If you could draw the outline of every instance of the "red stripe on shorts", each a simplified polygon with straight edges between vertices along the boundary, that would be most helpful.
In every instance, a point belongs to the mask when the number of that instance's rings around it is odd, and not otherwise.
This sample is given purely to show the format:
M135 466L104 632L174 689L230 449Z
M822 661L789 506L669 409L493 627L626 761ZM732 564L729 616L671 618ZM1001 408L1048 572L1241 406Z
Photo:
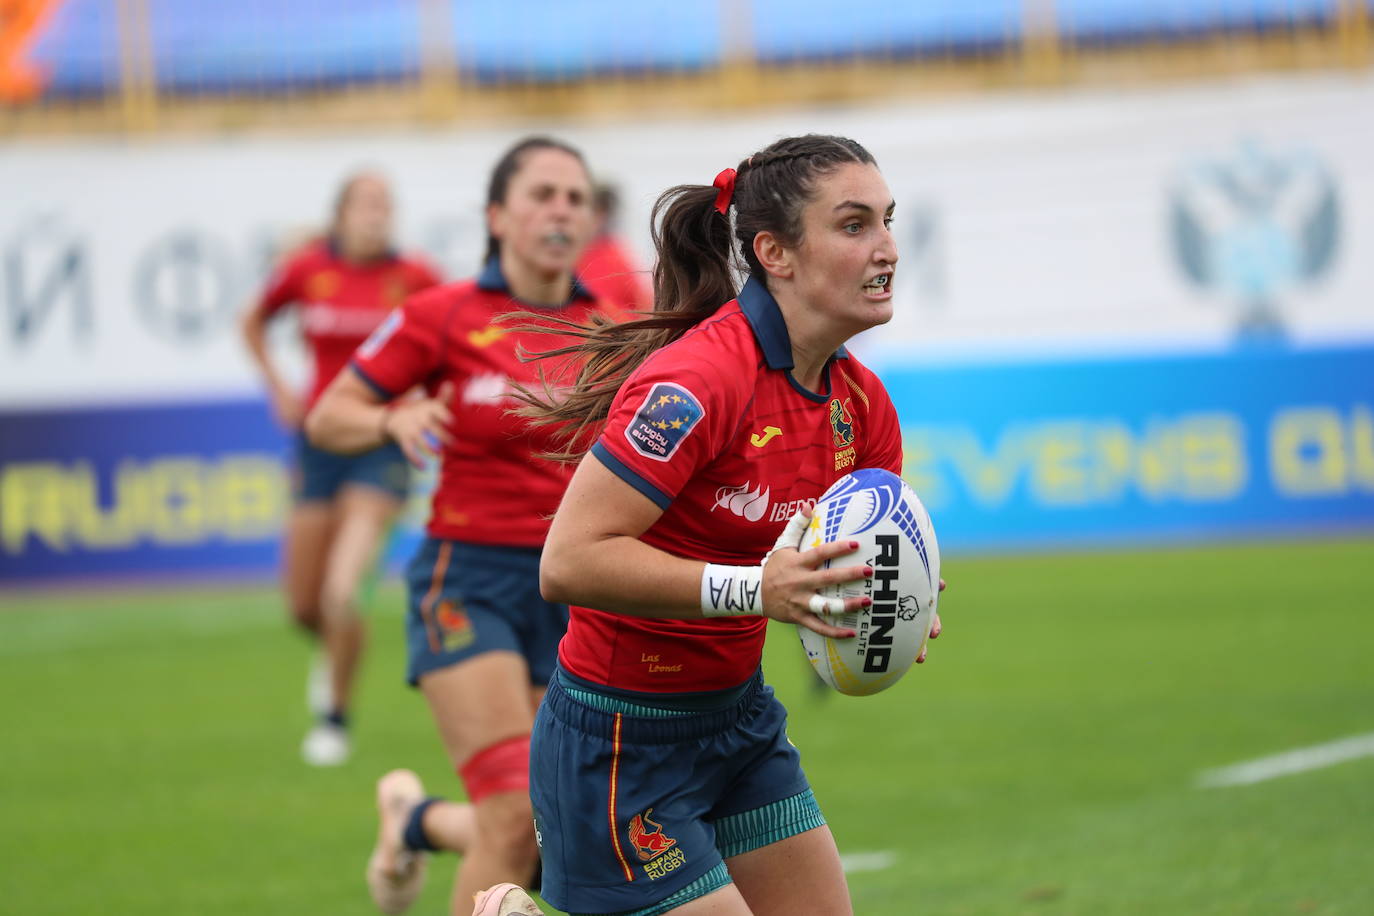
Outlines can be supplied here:
M610 771L610 783L608 809L610 832L615 853L621 865L627 882L633 882L634 876L624 855L619 841L616 810L618 771L621 743L622 714L616 712L613 735L613 753Z
M452 548L452 542L443 541L433 570L430 588L421 602L420 609L426 628L430 650L436 653L440 651L437 626L433 615L434 605L440 595Z

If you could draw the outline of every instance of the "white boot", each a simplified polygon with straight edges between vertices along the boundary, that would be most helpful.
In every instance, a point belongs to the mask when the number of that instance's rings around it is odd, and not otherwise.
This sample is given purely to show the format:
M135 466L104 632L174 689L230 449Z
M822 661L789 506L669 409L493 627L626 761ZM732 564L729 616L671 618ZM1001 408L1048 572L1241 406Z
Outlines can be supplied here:
M428 853L407 849L402 838L405 825L415 807L424 800L423 787L417 775L410 770L398 769L387 773L378 781L376 799L379 821L378 837L366 870L366 878L371 896L378 909L387 914L401 914L412 905L423 887L428 861Z

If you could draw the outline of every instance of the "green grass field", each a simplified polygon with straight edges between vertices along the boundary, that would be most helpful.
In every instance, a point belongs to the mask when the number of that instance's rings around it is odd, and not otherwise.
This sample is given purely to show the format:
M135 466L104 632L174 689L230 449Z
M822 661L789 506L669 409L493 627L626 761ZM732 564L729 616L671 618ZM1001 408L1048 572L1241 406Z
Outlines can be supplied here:
M1374 757L1240 787L1199 789L1194 782L1202 770L1374 730L1374 539L1081 554L946 559L945 635L933 645L930 662L871 699L816 695L794 635L776 624L764 667L791 712L791 732L844 854L859 855L850 882L856 914L1360 914L1374 912ZM374 640L356 713L357 755L338 770L310 770L298 761L308 647L286 627L276 595L267 588L0 596L0 813L0 912L18 914L368 914L372 911L360 876L373 838L372 781L388 767L410 765L439 793L458 791L418 695L402 685L400 591L382 590L372 610ZM416 913L445 913L452 862L439 860Z

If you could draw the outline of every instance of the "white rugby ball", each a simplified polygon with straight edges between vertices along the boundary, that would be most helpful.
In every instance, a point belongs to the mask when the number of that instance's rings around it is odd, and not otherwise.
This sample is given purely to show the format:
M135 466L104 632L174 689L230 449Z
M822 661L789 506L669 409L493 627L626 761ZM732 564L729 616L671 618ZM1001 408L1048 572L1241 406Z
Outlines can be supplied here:
M800 548L803 552L837 540L859 541L859 550L826 563L837 566L872 565L873 577L827 588L820 592L827 597L870 596L873 605L854 613L823 616L827 622L856 631L855 638L831 639L798 625L799 636L811 664L824 682L842 694L860 696L876 693L892 685L909 669L927 641L938 603L940 571L939 551L930 516L913 490L898 476L882 468L859 469L837 480L817 501L811 523Z

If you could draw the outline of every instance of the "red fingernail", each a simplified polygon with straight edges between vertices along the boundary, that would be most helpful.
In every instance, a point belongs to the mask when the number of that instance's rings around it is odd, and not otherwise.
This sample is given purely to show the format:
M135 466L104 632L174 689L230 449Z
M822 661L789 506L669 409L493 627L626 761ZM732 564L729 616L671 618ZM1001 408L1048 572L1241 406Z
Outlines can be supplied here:
M870 607L873 603L872 597L867 596L863 596L861 599L861 607Z
M849 546L851 550L856 549L861 545L856 541L850 541Z
M865 565L864 570L864 575L867 577L872 577L874 573L874 567Z

